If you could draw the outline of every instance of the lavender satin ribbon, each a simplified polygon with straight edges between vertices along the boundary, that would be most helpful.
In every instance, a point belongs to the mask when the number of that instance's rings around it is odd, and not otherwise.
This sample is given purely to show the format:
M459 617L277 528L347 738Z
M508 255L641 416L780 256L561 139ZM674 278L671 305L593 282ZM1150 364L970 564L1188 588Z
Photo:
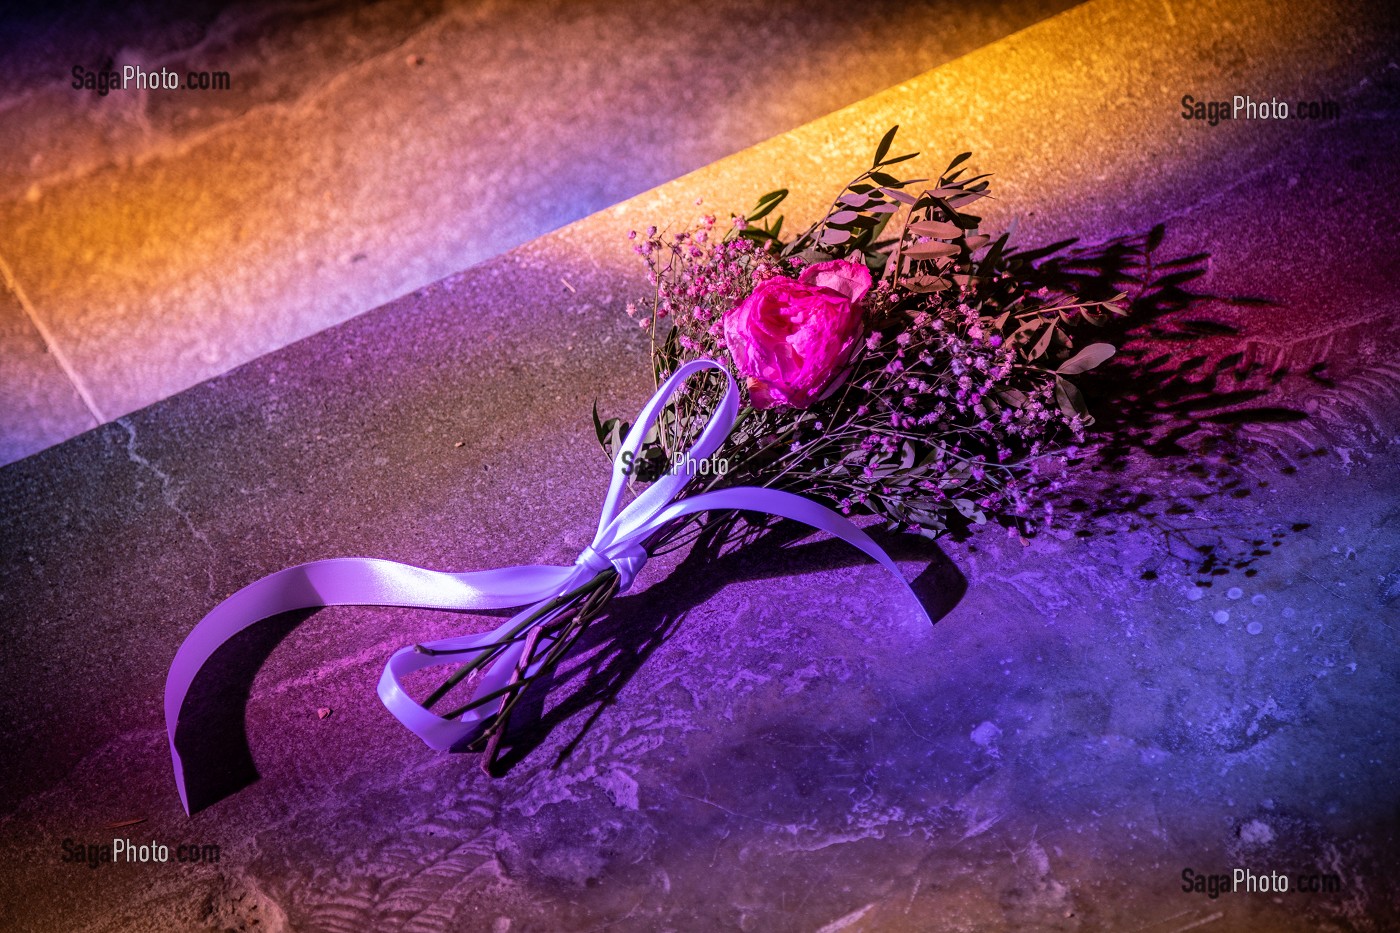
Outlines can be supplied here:
M642 410L619 450L595 537L572 566L532 565L452 574L374 558L327 559L291 567L251 583L224 600L198 623L176 653L165 686L165 715L176 784L187 814L189 810L185 767L175 741L179 715L195 676L221 645L252 624L281 612L335 605L389 606L463 610L527 607L492 632L420 643L437 655L410 646L396 651L386 664L377 692L390 712L430 747L441 751L476 738L509 697L449 720L431 712L406 695L400 678L429 666L467 663L500 642L510 630L550 600L586 582L611 565L619 575L619 591L626 591L648 558L643 543L654 533L682 517L706 511L729 509L757 511L801 522L847 541L887 568L913 596L897 566L865 533L837 513L797 495L759 487L726 488L675 500L694 475L694 466L715 452L731 432L739 407L739 390L721 363L699 359L681 366L661 387ZM619 503L628 478L622 471L625 450L636 457L666 403L688 377L707 368L725 373L727 391L692 449L679 459L680 470L663 476L623 509ZM483 697L506 686L519 663L524 642L517 637L486 670L476 690ZM553 616L545 615L536 624L545 625Z

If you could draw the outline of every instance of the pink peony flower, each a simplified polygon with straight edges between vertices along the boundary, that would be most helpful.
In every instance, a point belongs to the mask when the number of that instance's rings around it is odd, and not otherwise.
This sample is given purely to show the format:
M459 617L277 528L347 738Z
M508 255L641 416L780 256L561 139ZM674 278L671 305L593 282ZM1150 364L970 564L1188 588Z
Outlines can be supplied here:
M749 296L723 316L724 335L739 374L747 377L751 402L758 410L785 404L804 409L832 392L850 375L845 371L863 337L864 323L858 304L873 283L869 272L862 262L836 260L807 266L796 280L778 275L760 282Z

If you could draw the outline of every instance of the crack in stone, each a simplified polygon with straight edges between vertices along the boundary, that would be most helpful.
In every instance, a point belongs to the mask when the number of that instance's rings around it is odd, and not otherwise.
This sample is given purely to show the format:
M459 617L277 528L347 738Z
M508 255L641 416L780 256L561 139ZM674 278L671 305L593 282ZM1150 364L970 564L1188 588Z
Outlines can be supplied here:
M105 420L98 408L95 400L66 354L58 345L53 334L42 319L17 280L11 267L4 257L0 255L0 282L12 295L39 336L46 350L55 362L92 418L94 426L101 425Z
M162 499L165 505L177 515L193 537L202 544L212 557L217 557L217 552L209 538L195 523L187 511L180 506L174 477L138 452L136 430L129 418L124 417L114 420L127 434L125 448L129 461L154 475L160 483ZM216 595L215 573L211 562L205 568L209 595L212 600Z

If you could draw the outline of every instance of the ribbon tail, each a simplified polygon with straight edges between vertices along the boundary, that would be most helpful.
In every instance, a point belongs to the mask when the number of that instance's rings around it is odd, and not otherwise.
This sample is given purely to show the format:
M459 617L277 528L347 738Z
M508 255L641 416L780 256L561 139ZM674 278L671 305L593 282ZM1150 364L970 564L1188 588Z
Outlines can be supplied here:
M165 718L174 774L182 804L189 813L186 769L176 744L177 725L186 696L201 668L225 642L255 623L279 613L335 605L393 606L460 610L506 608L549 598L575 574L577 568L535 565L467 573L441 573L391 561L366 558L343 558L313 562L288 568L251 583L221 602L197 624L182 644L171 665L165 688ZM500 631L472 638L485 642L497 635Z
M645 536L675 519L705 511L725 509L756 511L797 521L830 534L854 546L883 566L893 575L918 608L925 621L933 622L897 565L881 547L848 519L818 503L792 493L760 487L733 487L704 493L678 501L658 512L642 525L623 529L619 534L620 538Z

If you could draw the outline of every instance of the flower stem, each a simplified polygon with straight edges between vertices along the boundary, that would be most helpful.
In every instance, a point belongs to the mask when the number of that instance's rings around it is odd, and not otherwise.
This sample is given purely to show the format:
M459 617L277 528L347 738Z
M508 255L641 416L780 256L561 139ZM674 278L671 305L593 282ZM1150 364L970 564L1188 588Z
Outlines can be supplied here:
M458 668L423 703L424 708L430 708L438 702L460 682L495 657L502 649L539 621L579 598L591 594L616 576L616 569L609 567L578 587L545 602L509 630L503 638L492 645L459 650L440 651L418 647L419 651L433 655L471 652L478 652L477 657Z

